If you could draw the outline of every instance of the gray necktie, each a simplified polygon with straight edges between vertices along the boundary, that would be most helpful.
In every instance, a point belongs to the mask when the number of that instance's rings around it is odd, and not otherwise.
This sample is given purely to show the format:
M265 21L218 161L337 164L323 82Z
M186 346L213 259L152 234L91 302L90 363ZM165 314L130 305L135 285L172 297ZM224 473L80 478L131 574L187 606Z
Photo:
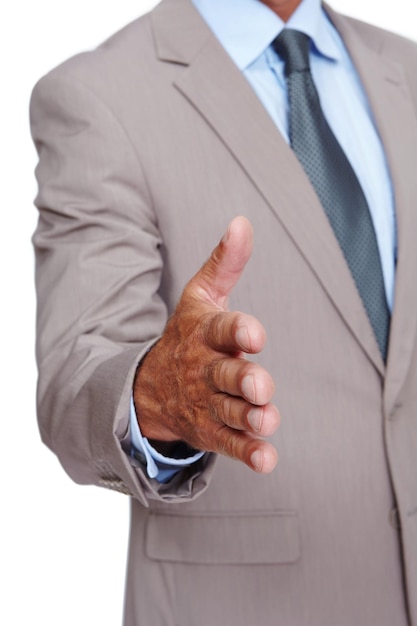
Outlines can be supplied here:
M310 71L309 56L310 38L303 33L290 29L284 29L273 43L275 50L284 61L289 103L289 126L291 146L315 189L340 245L373 328L382 356L386 360L389 333L390 315L387 303L380 258L373 224L365 196L353 169L324 117L317 92Z

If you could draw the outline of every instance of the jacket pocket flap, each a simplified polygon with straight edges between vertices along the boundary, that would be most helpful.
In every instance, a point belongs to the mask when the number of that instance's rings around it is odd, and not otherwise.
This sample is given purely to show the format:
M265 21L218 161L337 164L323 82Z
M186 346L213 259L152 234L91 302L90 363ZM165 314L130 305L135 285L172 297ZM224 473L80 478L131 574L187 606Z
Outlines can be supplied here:
M274 564L296 562L300 553L300 542L298 516L295 511L279 511L253 514L248 513L218 514L169 514L157 512L149 512L146 525L145 548L148 557L154 560L200 564Z

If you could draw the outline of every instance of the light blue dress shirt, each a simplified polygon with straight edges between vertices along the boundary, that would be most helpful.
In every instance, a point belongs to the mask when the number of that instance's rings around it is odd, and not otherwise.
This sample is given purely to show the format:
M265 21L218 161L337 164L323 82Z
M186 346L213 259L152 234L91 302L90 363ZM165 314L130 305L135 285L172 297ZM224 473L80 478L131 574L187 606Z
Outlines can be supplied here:
M310 36L313 41L310 54L312 75L318 91L323 111L329 124L353 167L367 199L376 234L381 261L388 306L391 311L393 306L396 252L396 228L392 186L384 151L361 83L343 42L322 8L320 0L303 0L286 24L270 9L259 0L191 0L226 51L249 82L258 96L284 138L289 144L288 119L288 104L283 63L270 45L285 26L301 31ZM132 445L145 456L148 475L166 483L180 468L195 462L203 453L184 460L168 459L157 453L140 433L132 402L131 419Z

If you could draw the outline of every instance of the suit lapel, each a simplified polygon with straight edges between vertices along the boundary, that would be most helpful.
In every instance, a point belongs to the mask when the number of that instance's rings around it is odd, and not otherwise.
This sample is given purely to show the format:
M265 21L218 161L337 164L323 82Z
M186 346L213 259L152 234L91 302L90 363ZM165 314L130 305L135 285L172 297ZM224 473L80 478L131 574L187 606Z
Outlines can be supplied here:
M384 375L384 366L367 316L337 241L314 191L296 158L281 136L258 98L189 1L185 0L169 0L161 3L152 16L157 51L160 59L185 65L174 85L214 130L229 149L287 231L323 286L331 300L368 357L380 373ZM403 76L397 67L381 63L381 58L364 44L346 20L329 11L331 17L342 36L358 68L370 101L387 155L395 187L398 222L399 253L395 309L392 322L388 365L394 386L403 379L411 356L411 339L416 331L417 295L413 295L411 304L413 256L412 239L416 224L412 213L411 198L406 194L413 179L412 163L416 163L417 130L411 104L407 97Z
M385 387L385 403L388 413L392 410L406 377L416 342L417 328L417 291L416 287L417 259L416 235L417 231L417 179L416 175L417 155L417 126L416 113L403 68L384 56L384 50L370 51L356 34L349 23L329 10L330 17L341 34L357 68L368 97L379 133L384 146L393 183L397 223L398 255L396 275L395 297L391 328Z

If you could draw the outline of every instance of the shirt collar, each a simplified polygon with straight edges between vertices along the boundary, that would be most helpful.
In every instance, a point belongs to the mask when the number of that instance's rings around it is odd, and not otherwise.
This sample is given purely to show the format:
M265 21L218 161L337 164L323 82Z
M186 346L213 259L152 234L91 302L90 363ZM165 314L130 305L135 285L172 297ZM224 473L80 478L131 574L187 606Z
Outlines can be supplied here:
M253 63L268 47L285 26L302 31L311 37L318 52L331 59L338 60L340 56L340 51L337 45L336 34L321 5L321 0L303 0L286 24L270 9L259 0L191 0L239 69L243 70Z

